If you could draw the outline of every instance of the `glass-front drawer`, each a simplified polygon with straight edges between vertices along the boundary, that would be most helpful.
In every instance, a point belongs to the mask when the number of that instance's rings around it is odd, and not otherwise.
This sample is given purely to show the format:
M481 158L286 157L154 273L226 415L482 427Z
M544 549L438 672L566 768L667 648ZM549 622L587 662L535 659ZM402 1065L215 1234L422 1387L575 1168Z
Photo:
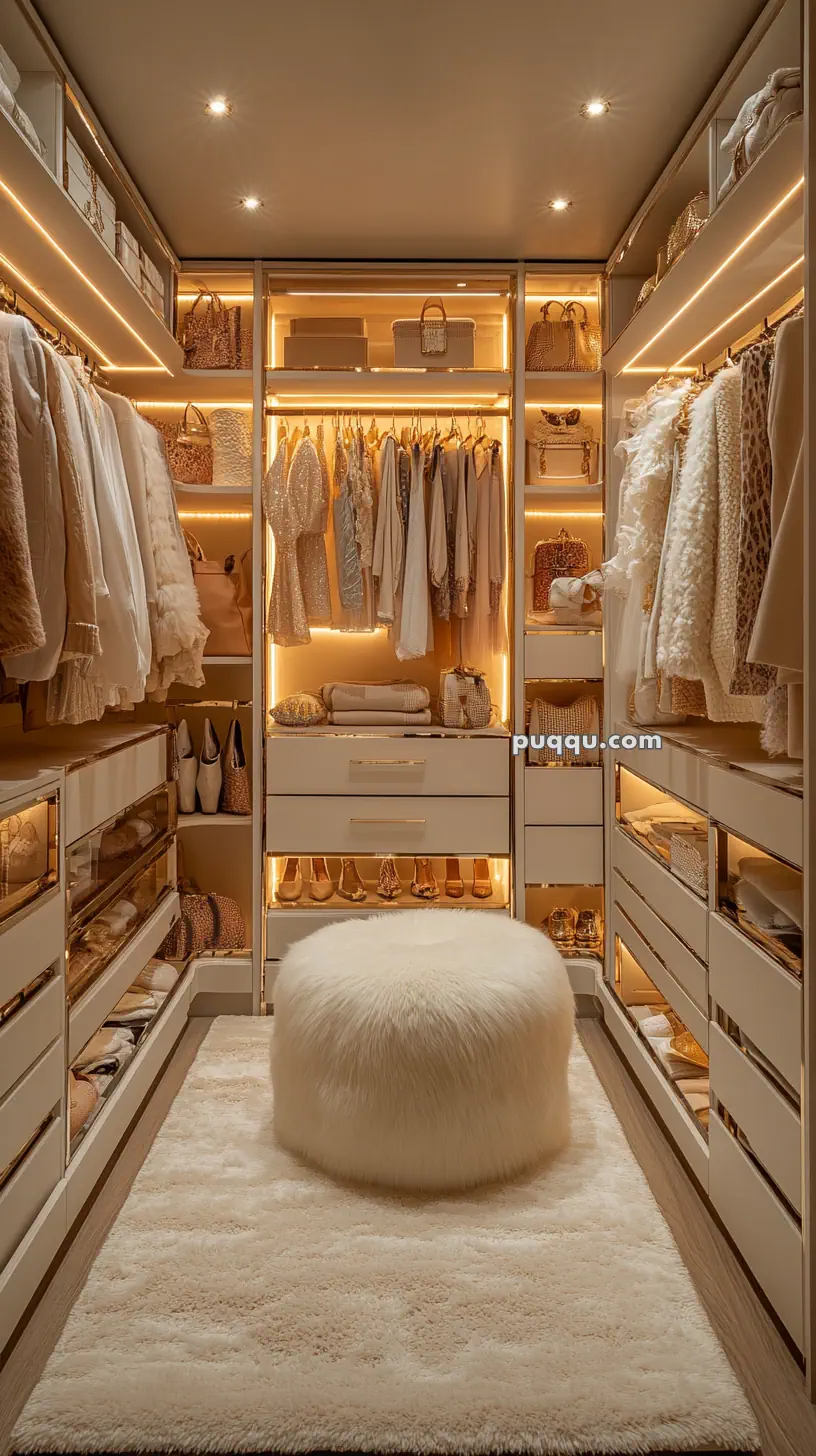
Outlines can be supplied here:
M162 837L175 826L175 805L171 788L164 786L145 797L116 817L73 844L66 850L66 869L69 916L74 917L126 876Z
M171 890L171 844L166 844L161 850L107 906L85 922L69 937L67 975L67 992L69 1004L74 1004L122 949L148 917L165 894Z
M58 881L57 794L35 799L23 807L0 818L0 922L47 891Z
M803 877L801 870L771 855L718 826L716 834L717 854L717 899L719 913L739 927L740 931L796 976L802 977L803 926L804 910Z
M708 821L705 815L656 787L638 775L618 765L617 776L617 816L621 829L699 896L705 899L708 891Z

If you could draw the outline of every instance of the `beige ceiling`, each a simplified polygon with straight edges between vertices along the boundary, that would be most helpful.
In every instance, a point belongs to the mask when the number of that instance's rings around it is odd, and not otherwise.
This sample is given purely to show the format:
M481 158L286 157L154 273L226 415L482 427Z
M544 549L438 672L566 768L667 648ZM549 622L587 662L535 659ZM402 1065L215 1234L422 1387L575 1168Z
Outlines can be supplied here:
M113 0L34 0L41 15L181 257L425 258L606 258L763 5L761 0L402 0ZM228 95L235 109L228 121L211 122L202 111L208 95ZM578 115L581 103L597 94L611 99L611 113L592 123ZM265 206L253 216L239 209L240 197L257 192ZM574 202L567 214L553 215L546 203L561 194Z

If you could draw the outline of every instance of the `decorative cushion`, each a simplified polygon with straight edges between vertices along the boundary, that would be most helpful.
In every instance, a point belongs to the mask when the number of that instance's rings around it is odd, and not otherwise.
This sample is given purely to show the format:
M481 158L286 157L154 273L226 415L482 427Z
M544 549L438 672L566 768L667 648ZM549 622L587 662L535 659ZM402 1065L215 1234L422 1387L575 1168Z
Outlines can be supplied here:
M272 1073L275 1133L281 1145L344 1178L404 1188L450 1190L510 1177L564 1146L569 1136L567 1065L573 1032L574 1002L564 964L552 943L536 929L484 911L420 909L328 925L289 949L276 979Z
M270 717L279 725L299 728L321 724L327 720L328 715L326 707L321 697L307 692L301 692L289 696L279 702L271 711Z

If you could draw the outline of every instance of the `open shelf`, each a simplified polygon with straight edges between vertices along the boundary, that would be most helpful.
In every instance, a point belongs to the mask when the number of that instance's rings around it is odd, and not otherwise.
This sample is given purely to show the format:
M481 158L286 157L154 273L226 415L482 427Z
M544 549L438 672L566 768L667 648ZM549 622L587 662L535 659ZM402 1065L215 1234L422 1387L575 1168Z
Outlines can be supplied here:
M341 400L352 397L361 401L376 400L386 403L393 401L434 400L472 403L475 410L480 403L489 406L512 391L512 375L506 371L450 370L400 370L383 368L370 370L301 370L267 369L266 384L270 397L267 403L301 401L305 404L316 399Z
M707 223L604 355L604 365L614 375L634 370L659 373L676 365L694 366L717 355L747 328L790 298L802 286L804 245L803 124L801 117L788 122L711 215Z
M559 408L569 405L601 405L603 392L603 371L526 371L525 376L526 408L540 407L552 404Z
M252 816L248 815L224 813L179 813L177 827L179 831L187 828L220 827L228 826L233 827L248 826L252 824Z
M4 113L0 113L0 235L2 239L3 271L9 282L36 306L40 298L47 315L63 325L105 368L150 370L148 377L155 380L180 371L184 359L179 345L134 282L51 171Z
M173 376L142 372L132 375L128 382L129 391L150 402L185 405L188 401L201 405L251 403L253 372L248 369L231 370L211 369L186 370L180 365Z

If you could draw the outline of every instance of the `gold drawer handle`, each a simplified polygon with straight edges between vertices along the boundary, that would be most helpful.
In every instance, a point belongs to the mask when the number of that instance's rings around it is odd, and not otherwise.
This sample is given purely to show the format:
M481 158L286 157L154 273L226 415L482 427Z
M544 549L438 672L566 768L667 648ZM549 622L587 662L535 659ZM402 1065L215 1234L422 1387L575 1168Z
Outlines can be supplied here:
M409 760L389 760L368 758L364 760L350 760L351 766L384 766L388 767L407 766L425 766L426 760L413 759Z
M423 818L350 818L349 822L352 824L371 825L377 825L388 824L392 825L407 824L413 824L424 825L427 821Z

